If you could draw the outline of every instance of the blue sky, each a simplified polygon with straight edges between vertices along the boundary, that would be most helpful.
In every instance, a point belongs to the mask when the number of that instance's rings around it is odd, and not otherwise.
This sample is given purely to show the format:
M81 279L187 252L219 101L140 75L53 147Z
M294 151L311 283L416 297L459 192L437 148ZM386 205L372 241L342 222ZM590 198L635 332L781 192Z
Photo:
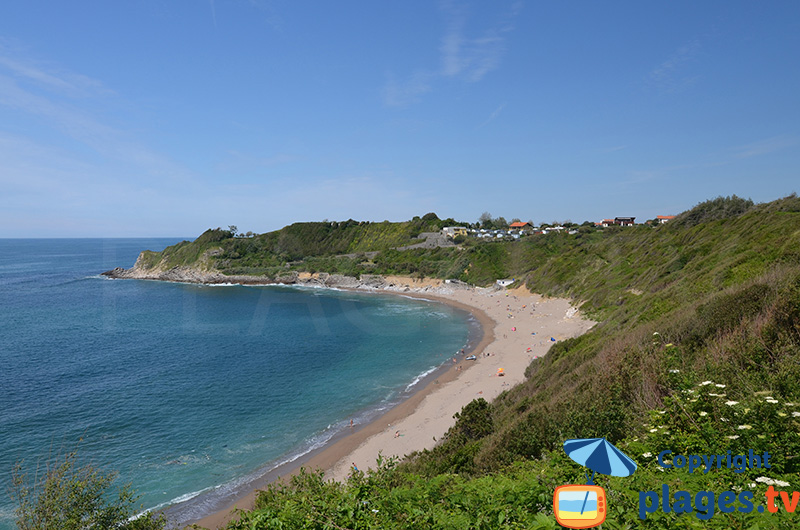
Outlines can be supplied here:
M217 0L27 1L0 4L0 237L196 236L207 228L234 224L245 231L265 232L296 221L332 219L403 220L430 212L473 222L484 212L539 222L593 220L630 214L641 220L680 212L710 197L735 194L764 202L800 190L800 1L602 2L316 1Z

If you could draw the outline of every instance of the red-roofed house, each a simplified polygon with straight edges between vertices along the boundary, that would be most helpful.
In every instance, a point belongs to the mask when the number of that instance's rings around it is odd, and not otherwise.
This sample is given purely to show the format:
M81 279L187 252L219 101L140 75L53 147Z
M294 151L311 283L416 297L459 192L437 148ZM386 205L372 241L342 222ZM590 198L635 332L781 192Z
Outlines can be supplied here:
M659 224L663 224L675 218L675 216L674 215L666 216L658 215L657 218Z
M532 231L532 225L528 222L514 222L509 225L509 229L515 230L519 230L524 232L528 232Z

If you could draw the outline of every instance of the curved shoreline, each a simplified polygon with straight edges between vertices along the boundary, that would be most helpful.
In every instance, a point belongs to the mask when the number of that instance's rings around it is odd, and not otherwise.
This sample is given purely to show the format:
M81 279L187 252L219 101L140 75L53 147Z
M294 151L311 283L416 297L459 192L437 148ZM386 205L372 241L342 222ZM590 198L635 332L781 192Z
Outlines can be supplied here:
M453 380L458 374L453 365L445 361L425 375L396 402L388 405L385 410L373 410L373 414L364 423L356 423L351 430L346 427L335 433L319 447L277 465L267 462L234 488L239 491L209 506L208 490L190 499L158 510L166 514L170 528L181 528L192 524L215 529L229 521L235 508L252 508L257 491L265 488L268 484L297 473L302 469L326 469L334 464L336 460L356 449L363 441L375 434L377 425L381 425L385 421L395 421L412 413L421 399L436 388L437 384ZM455 303L428 292L400 292L371 289L325 288L348 291L356 293L398 295L432 303L442 303L471 315L477 324L467 324L473 328L469 332L462 357L477 351L493 338L486 335L487 323L493 322L485 315L476 315L475 309L463 304ZM187 516L187 512L208 514L200 518ZM266 287L299 287L296 285L270 284Z
M545 340L530 329L539 329L557 340L580 334L588 330L594 323L578 317L569 300L546 299L521 289L510 291L457 286L451 288L440 280L419 281L406 278L387 278L390 288L356 287L351 290L395 294L434 300L471 313L481 326L483 337L470 352L479 358L475 361L460 360L408 398L369 423L299 460L273 470L258 484L252 484L252 490L225 509L194 522L201 527L216 529L226 524L233 516L233 509L252 509L257 491L270 482L297 472L302 468L323 470L327 478L342 481L349 474L352 462L358 462L359 468L367 468L374 464L377 455L402 457L412 452L432 447L453 423L452 415L476 397L492 400L505 389L524 380L524 370L535 356L544 355L551 344L549 337ZM497 366L504 367L506 375L501 378L496 376ZM509 327L503 317L516 320Z

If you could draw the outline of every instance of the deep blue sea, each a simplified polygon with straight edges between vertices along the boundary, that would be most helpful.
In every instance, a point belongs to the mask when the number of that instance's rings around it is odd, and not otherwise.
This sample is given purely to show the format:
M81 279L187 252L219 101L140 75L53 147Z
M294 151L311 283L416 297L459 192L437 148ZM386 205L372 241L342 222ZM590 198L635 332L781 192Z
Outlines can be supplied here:
M441 365L467 343L475 323L467 314L438 303L392 295L290 287L203 286L149 281L104 279L98 273L118 266L131 267L141 249L160 250L180 239L104 239L0 240L0 530L13 529L13 504L7 493L14 464L23 459L32 470L52 453L77 449L83 460L120 473L118 484L131 483L145 508L161 507L192 498L180 517L203 516L244 484L282 462L299 457L347 429L351 418L361 425L413 391L423 375Z

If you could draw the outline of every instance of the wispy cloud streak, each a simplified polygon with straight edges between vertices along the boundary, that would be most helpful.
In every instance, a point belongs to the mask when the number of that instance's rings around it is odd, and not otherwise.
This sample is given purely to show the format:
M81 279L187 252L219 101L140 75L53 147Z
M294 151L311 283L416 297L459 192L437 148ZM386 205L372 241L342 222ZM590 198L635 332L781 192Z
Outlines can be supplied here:
M103 157L137 166L145 174L153 176L186 178L187 172L116 128L98 119L94 110L96 106L106 103L105 97L113 93L100 82L79 74L59 72L41 67L36 61L10 55L7 49L0 48L0 106L21 113L23 122L31 126L36 122L59 132L69 139L82 143Z
M514 29L512 21L521 8L521 3L514 4L509 12L503 14L496 23L482 31L479 36L472 38L468 37L466 27L467 17L463 6L458 6L451 2L443 2L442 9L446 24L446 31L441 41L440 52L442 65L441 74L448 77L463 76L468 80L473 82L481 80L486 74L498 67L505 49L505 34Z
M499 116L507 104L503 103L490 115L488 119L484 121L481 125L478 126L478 128L481 128L487 125Z
M392 73L387 74L387 80L384 86L384 100L387 105L392 106L405 106L417 102L421 96L431 90L431 82L434 77L432 74L424 72L417 72L409 78L405 80L398 80Z
M783 135L769 138L733 148L734 157L739 159L755 157L780 151L787 148L797 146L800 142L800 137Z
M20 59L13 56L13 52L0 43L0 68L5 69L7 74L17 79L33 81L40 87L57 92L64 96L71 97L84 97L94 95L105 95L113 93L99 81L83 75L65 72L49 71L44 67L29 59Z
M660 90L666 92L676 92L690 85L696 80L696 76L690 76L682 73L696 56L700 49L700 42L696 39L691 41L677 50L666 60L650 72L648 78L649 82L655 86Z
M440 67L435 70L419 70L405 80L399 80L393 75L388 75L384 88L384 102L389 106L404 106L418 101L422 95L432 90L437 80L452 78L460 79L469 82L478 82L491 72L499 67L506 48L506 35L514 29L513 21L522 7L522 2L516 2L492 24L479 31L470 31L468 27L469 17L465 6L449 1L440 3L441 10L444 20L444 33L440 41L439 52Z
M215 1L213 0L209 0L211 11L213 22L215 29L217 29L218 28L217 23L216 10L215 5Z

